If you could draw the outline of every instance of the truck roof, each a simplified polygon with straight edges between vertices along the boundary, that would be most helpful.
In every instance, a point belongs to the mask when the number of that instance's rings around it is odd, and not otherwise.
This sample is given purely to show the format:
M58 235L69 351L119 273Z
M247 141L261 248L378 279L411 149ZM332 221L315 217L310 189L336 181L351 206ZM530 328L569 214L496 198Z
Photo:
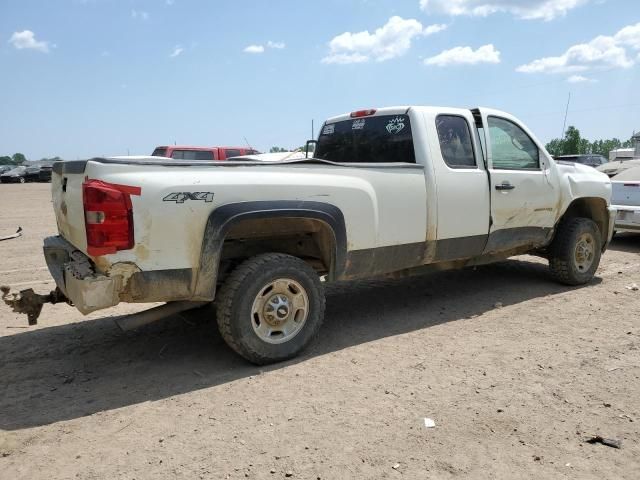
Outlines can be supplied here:
M364 109L338 115L327 119L325 123L333 123L346 120L349 120L358 116L370 117L375 116L407 114L410 109L437 112L444 109L448 112L468 112L474 109L468 108L433 106L422 106L416 105L414 106L395 106L378 108ZM495 115L509 119L515 119L512 115L502 111L483 107L477 107L490 114Z
M204 146L182 145L159 145L154 148L170 148L176 150L176 149L183 150L198 150L202 151L207 150L205 151L216 149L246 149L249 147L243 146Z

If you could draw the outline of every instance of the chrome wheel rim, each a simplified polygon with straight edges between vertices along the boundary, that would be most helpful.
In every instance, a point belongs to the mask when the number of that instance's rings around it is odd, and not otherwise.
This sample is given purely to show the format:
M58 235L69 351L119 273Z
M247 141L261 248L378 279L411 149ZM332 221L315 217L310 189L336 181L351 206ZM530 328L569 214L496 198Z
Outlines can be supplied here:
M289 341L299 333L307 320L309 309L309 302L307 293L300 283L294 280L286 278L281 278L270 282L261 288L253 303L251 313L251 321L254 331L259 338L267 343L278 344Z
M583 233L578 239L575 249L574 256L574 262L577 269L581 272L587 271L592 266L595 255L595 241L593 236L589 233Z

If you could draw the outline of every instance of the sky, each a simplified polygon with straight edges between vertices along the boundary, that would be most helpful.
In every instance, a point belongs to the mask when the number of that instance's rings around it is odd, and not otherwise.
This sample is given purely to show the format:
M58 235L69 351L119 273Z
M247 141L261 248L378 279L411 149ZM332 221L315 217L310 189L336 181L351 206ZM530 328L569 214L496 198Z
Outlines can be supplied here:
M640 11L635 0L237 0L0 0L0 155L22 152L31 160L55 156L72 159L103 155L149 154L157 144L249 145L265 152L272 146L298 147L312 136L311 122L315 119L315 136L323 119L352 110L399 105L438 105L471 108L483 106L509 111L530 127L543 143L561 135L569 93L568 125L575 125L587 139L628 138L640 128Z

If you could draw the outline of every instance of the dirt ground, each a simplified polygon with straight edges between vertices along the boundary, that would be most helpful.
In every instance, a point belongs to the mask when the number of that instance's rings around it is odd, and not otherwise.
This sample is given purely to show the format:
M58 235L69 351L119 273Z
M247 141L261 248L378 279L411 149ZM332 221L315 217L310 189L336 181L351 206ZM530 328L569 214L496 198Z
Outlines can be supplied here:
M205 314L173 317L133 332L121 333L112 319L146 307L125 305L85 317L67 305L45 306L38 326L26 328L26 319L0 307L0 479L200 479L239 478L264 479L501 478L640 479L640 292L625 288L640 281L640 236L625 235L615 238L592 284L581 288L562 287L549 280L545 263L528 256L491 266L395 281L371 281L331 286L327 293L327 316L317 342L299 359L266 368L251 366L228 349ZM0 283L45 293L53 287L41 253L42 237L56 233L47 184L0 185L0 235L12 233L19 224L25 230L22 238L0 242ZM622 440L622 449L584 442L593 435ZM435 420L435 428L425 428L424 417Z

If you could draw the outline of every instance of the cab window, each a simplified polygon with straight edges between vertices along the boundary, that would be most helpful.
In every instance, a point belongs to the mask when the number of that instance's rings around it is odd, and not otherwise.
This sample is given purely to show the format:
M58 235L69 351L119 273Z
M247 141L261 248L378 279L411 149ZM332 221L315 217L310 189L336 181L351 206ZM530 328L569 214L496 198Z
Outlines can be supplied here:
M313 157L339 163L415 163L415 156L410 118L406 113L396 115L385 115L354 118L323 125Z
M471 135L467 121L463 117L451 115L439 115L436 119L436 123L441 151L443 159L448 166L452 168L476 168L476 161L472 144Z
M214 160L214 156L212 151L188 150L174 150L171 155L171 158L175 159L192 160Z
M516 124L508 120L502 118L490 116L488 119L488 125L492 159L492 165L494 169L521 170L539 169L539 152L538 148L531 138Z

